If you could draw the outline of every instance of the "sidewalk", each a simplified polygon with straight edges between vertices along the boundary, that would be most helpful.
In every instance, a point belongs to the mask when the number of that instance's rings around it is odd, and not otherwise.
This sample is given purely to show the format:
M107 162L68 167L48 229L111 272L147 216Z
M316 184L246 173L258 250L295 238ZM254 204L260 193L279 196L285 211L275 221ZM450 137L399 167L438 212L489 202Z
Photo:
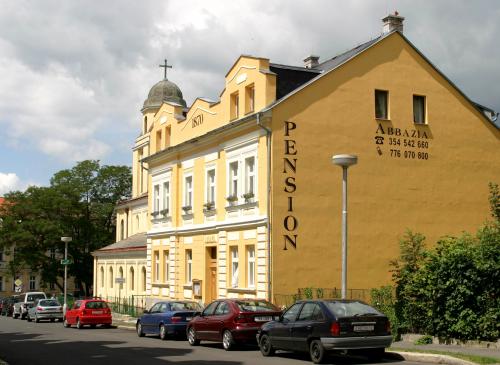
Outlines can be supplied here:
M445 352L466 354L487 357L493 358L497 358L500 364L500 348L490 348L477 345L472 346L451 344L452 345L440 344L414 345L414 341L404 340L402 341L394 342L391 347L393 350L402 349L424 351L440 351Z

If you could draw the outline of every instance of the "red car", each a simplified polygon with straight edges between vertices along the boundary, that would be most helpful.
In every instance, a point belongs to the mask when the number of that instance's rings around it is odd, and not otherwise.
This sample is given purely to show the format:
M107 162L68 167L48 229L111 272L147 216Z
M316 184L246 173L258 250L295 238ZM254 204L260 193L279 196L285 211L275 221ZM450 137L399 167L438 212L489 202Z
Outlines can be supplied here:
M64 327L70 327L74 324L79 330L85 325L90 325L93 329L98 325L104 325L108 327L112 325L112 317L110 309L105 301L96 299L89 299L85 300L77 300L71 308L67 310L63 323Z
M193 346L198 345L202 340L222 342L225 350L229 350L236 344L240 342L256 342L256 336L257 332L263 324L269 321L278 319L281 313L279 309L272 304L264 300L256 299L221 299L210 303L200 315L192 319L189 323L186 330L189 343Z

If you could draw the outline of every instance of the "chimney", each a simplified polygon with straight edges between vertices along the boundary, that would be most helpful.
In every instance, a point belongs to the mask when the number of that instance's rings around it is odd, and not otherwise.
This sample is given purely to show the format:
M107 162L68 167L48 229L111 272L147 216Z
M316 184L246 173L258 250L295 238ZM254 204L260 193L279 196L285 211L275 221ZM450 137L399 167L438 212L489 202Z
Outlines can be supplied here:
M405 18L401 16L398 15L400 14L396 11L395 10L394 14L390 14L384 18L382 19L383 25L383 29L382 34L387 34L396 31L403 33L403 22Z
M304 62L304 67L309 69L314 68L319 65L319 56L310 55L302 61Z

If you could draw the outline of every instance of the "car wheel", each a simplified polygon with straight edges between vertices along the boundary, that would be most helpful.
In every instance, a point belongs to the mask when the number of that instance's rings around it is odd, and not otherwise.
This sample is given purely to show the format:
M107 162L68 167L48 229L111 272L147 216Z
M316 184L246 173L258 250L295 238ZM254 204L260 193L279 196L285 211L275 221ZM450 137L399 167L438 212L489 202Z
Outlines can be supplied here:
M224 330L222 338L223 348L227 351L231 350L234 346L234 341L232 333L228 330Z
M36 314L35 315L35 322L38 323L40 322L40 320Z
M144 335L145 335L143 331L141 322L139 322L141 321L137 322L136 327L136 331L138 336L140 337L144 337Z
M33 320L31 318L28 313L27 317L27 321L30 322Z
M63 321L63 325L65 328L69 328L71 326L68 322L66 318L64 318Z
M200 340L196 338L196 332L194 328L192 327L191 326L188 330L187 336L189 344L192 346L196 346L200 344Z
M77 318L76 328L78 329L82 329L83 327L83 325L81 323L79 318Z
M314 340L312 341L311 341L309 350L311 359L313 363L318 364L322 363L324 359L325 355L325 350L320 340Z
M161 340L166 340L167 336L167 331L166 327L162 324L161 323L159 330L159 336Z
M275 349L273 347L271 343L270 337L266 334L263 334L260 339L259 344L260 350L263 356L271 356L275 353Z

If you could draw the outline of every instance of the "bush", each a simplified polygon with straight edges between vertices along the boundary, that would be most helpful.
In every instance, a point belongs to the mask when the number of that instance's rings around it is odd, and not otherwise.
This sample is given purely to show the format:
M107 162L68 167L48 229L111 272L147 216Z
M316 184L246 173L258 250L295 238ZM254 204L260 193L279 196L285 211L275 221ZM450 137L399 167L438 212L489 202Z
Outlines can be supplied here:
M424 335L415 341L415 345L423 345L432 344L433 342L433 337L429 335Z
M394 301L395 301L394 294L394 288L391 286L384 286L377 289L371 289L371 302L372 306L378 310L386 315L389 319L391 323L391 330L393 338L396 341L400 339L401 331L400 325L397 317L396 317Z

